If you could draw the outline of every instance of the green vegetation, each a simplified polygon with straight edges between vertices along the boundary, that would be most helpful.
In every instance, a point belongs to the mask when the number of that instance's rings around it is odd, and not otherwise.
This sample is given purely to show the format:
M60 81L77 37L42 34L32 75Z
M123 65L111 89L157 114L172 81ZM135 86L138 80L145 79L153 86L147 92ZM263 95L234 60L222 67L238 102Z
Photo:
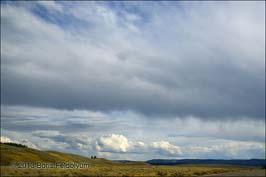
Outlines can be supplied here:
M220 173L240 171L245 170L250 170L254 168L230 166L211 166L203 165L199 166L194 165L168 166L158 166L150 165L146 163L142 162L115 162L100 158L92 159L84 157L77 155L58 152L52 151L41 151L33 149L27 148L23 148L9 145L5 144L1 144L1 176L85 176L118 176L122 177L131 176L171 176L175 177L190 176L198 176L216 174ZM51 168L46 169L30 168L25 169L8 166L15 162L41 162L52 163L61 162L68 163L66 162L85 163L89 163L91 167L84 169L73 169Z

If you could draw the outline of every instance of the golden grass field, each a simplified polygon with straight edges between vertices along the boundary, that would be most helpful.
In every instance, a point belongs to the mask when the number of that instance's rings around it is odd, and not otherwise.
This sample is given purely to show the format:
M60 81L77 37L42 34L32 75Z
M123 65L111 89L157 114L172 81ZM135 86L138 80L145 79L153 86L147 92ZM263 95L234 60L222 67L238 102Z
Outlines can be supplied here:
M53 151L41 151L33 149L27 148L15 147L1 144L1 176L119 176L123 177L130 176L171 176L175 177L190 176L196 176L215 175L225 173L234 173L239 172L244 173L251 173L251 175L253 171L260 170L257 168L247 167L212 165L189 165L167 166L160 166L150 165L146 163L142 162L115 162L100 158L96 159L91 159L77 155L71 154L62 153ZM68 169L52 168L48 169L26 168L26 169L8 166L14 162L44 162L48 163L61 162L70 162L81 163L85 162L90 164L89 168L83 169Z
M233 172L245 172L249 173L255 169L250 168L232 167L212 167L182 166L163 166L141 165L131 165L125 164L124 165L101 167L93 166L87 169L17 169L12 167L2 166L1 169L1 176L124 176L122 177L131 176L171 176L175 177L188 176L194 176L213 175L222 173Z

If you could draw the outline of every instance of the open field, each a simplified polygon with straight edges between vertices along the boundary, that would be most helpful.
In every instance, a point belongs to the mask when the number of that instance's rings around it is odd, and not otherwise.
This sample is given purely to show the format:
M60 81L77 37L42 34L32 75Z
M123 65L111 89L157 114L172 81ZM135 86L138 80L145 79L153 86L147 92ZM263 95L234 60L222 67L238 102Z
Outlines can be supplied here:
M115 162L100 158L95 159L91 159L77 155L58 152L52 151L41 151L24 147L17 147L1 144L1 176L119 176L123 177L130 176L171 176L175 177L188 176L200 176L220 174L239 174L234 172L240 172L240 174L250 174L254 177L255 172L261 174L262 172L259 168L249 167L245 167L225 165L174 165L170 166L164 165L159 166L153 165L148 164L144 162ZM70 163L88 163L90 167L82 169L51 168L39 169L41 168L21 168L9 166L15 162L30 162L53 163L59 162Z
M215 175L209 175L212 176L236 176L234 177L239 176L239 177L242 176L240 177L251 176L249 177L253 176L251 177L256 176L266 176L266 170L264 169L248 169L250 170L241 171L233 172L223 173Z
M11 167L1 166L1 176L124 176L122 177L129 176L172 176L176 177L187 176L196 176L211 175L223 173L227 176L225 173L231 172L230 174L246 174L248 171L248 174L253 174L253 169L249 168L233 167L220 167L222 168L214 167L198 167L194 166L194 167L190 166L188 167L184 166L180 167L176 166L157 166L133 165L135 166L125 164L119 166L95 167L93 166L87 169L18 169ZM232 173L232 172L237 172L239 173Z

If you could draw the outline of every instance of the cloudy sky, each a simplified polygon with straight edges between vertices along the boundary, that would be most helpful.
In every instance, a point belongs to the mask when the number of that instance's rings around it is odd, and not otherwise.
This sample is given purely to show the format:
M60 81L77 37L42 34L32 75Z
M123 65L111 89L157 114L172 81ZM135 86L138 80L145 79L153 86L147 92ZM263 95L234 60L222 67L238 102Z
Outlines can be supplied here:
M26 144L31 147L44 150L49 149L75 153L89 156L94 155L111 159L146 160L157 158L223 158L227 159L242 158L265 158L265 2L213 2L209 1L201 2L74 2L32 1L30 2L1 2L1 141L12 141Z

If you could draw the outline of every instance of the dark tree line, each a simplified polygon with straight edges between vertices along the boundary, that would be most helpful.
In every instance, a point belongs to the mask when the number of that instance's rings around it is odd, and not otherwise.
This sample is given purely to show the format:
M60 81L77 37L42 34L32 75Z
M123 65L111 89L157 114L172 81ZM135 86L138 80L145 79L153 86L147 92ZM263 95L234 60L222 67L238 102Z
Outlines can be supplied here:
M4 144L17 147L23 147L27 148L27 146L22 144L14 143L10 142L6 142L4 143L0 142L0 144Z

